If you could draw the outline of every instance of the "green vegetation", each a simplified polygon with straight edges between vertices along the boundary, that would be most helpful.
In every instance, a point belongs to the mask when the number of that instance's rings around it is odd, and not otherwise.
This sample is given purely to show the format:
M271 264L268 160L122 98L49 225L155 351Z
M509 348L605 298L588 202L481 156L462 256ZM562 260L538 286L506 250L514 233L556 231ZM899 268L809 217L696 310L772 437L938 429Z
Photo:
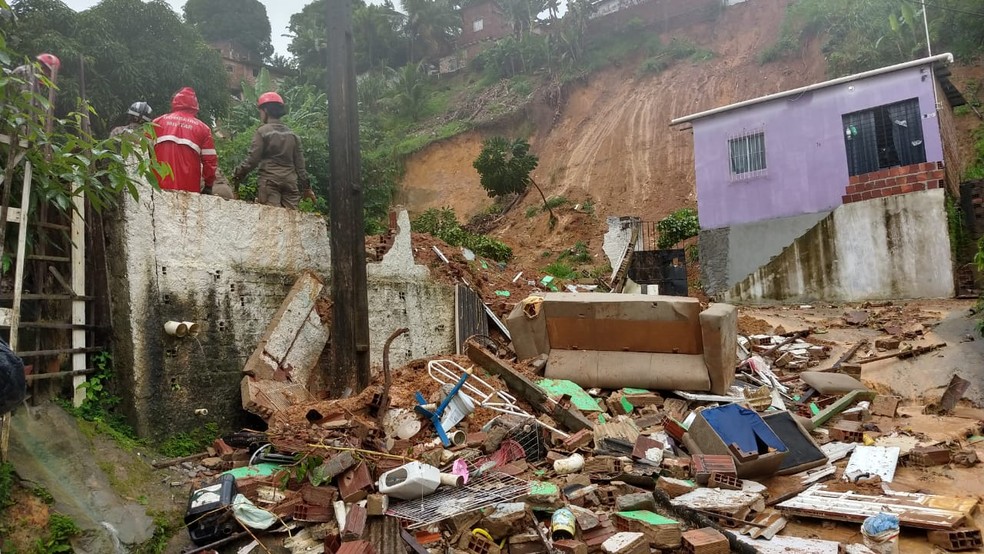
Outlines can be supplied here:
M919 2L888 0L797 0L788 8L779 39L759 55L760 62L765 63L799 55L802 45L810 38L821 37L823 41L821 48L828 62L828 71L834 77L872 69L920 57L926 54L925 34ZM930 39L936 51L951 51L960 57L972 58L984 51L984 26L979 18L966 15L980 12L980 2L976 0L939 0L928 11Z
M698 218L696 210L689 208L684 208L674 212L657 223L657 229L659 232L657 247L661 249L672 248L680 242L687 239L698 235L700 230Z
M113 374L112 359L109 353L101 352L92 356L92 362L96 371L88 376L86 382L79 386L85 391L85 399L77 409L68 401L60 401L61 406L67 411L83 421L90 422L91 426L79 426L83 431L92 434L99 433L110 437L123 449L131 451L142 444L121 413L116 410L122 399L115 395L109 386Z
M67 516L56 513L51 513L49 520L46 535L35 540L34 551L37 554L47 554L70 553L74 551L69 541L73 537L81 534L81 530L72 519Z
M49 505L53 504L55 500L49 491L42 486L39 485L32 488L31 493L35 496L42 500L45 504Z
M522 138L518 138L511 141L501 136L494 136L485 140L481 151L473 164L480 176L480 182L490 198L498 198L513 194L524 194L531 184L539 193L543 200L545 209L549 212L551 225L556 221L551 205L531 175L532 171L537 167L539 160L537 156L529 152L530 148L529 142Z
M462 246L473 251L476 255L486 257L499 262L508 262L512 257L512 249L501 242L484 235L472 233L461 227L452 208L444 208L442 209L430 209L424 212L412 221L412 229L416 232L428 233L440 239L453 246Z
M175 458L188 456L203 451L213 443L220 434L217 424L213 423L208 423L203 426L187 432L175 434L167 439L160 445L159 450L163 455Z
M588 264L591 260L591 256L587 245L582 241L577 241L574 245L559 256L559 260L567 260L579 264Z
M560 261L557 261L543 268L543 272L558 279L568 280L577 278L577 271L570 265Z
M7 461L0 464L0 510L13 505L13 496L14 479L15 475L13 465Z
M153 517L155 528L153 537L147 542L133 549L133 554L162 554L166 551L169 540L180 530L184 529L184 522L181 514L177 512L170 512L152 511L148 513Z
M265 6L258 0L188 0L183 7L185 21L194 26L207 41L233 41L241 48L245 49L254 60L268 59L274 51L271 41L271 28Z

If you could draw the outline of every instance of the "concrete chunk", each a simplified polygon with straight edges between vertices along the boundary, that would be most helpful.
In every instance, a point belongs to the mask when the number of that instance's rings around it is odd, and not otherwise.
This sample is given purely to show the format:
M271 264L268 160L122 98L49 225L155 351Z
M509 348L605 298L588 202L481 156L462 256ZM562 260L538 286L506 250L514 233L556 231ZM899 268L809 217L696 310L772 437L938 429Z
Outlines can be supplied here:
M649 554L649 546L648 541L643 533L633 532L620 532L610 537L602 543L602 552L609 554Z

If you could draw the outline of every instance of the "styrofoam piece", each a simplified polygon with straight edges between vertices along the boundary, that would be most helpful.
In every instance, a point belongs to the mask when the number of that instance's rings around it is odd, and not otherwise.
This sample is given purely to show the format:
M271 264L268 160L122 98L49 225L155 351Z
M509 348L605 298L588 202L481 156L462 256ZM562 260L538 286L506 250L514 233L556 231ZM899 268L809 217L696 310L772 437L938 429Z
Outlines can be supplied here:
M858 445L855 449L844 472L845 480L851 475L864 474L877 475L885 482L891 483L894 477L900 453L900 447L862 446Z

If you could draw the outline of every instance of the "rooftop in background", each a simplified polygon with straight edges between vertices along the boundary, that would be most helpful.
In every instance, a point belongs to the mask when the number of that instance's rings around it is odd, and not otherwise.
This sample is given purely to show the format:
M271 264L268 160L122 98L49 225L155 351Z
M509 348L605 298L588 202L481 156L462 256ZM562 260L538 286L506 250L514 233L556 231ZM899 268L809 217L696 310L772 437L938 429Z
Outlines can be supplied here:
M966 103L966 101L956 88L949 80L950 73L946 66L954 61L953 55L948 53L938 55L884 67L773 94L747 100L678 118L671 121L671 126L692 122L696 120L741 108L801 94L833 86L922 65L933 62L937 69L936 75L951 106L955 107Z

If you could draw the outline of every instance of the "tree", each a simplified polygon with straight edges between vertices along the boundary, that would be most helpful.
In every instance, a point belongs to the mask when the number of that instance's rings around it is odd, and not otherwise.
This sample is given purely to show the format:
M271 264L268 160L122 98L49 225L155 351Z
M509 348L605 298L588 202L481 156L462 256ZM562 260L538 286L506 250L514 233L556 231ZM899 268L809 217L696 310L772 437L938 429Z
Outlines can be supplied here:
M406 15L403 32L406 37L408 58L411 62L425 60L433 60L450 52L453 47L454 38L459 34L461 21L457 10L450 0L400 0Z
M10 45L32 56L40 52L52 52L60 57L58 114L64 116L77 106L73 99L81 96L81 59L85 64L86 96L98 115L93 122L96 132L105 132L114 120L121 120L128 106L138 99L150 103L156 115L169 111L171 95L185 85L196 89L201 107L200 116L206 122L224 113L228 105L226 76L219 54L205 44L196 30L181 21L164 0L145 2L138 0L105 0L84 12L75 13L58 0L21 0L12 7L19 20L11 31Z
M556 218L544 194L530 174L538 166L538 157L530 152L530 145L525 139L519 138L512 141L500 136L495 136L484 140L481 152L472 165L480 175L480 182L490 198L500 197L512 194L521 194L527 191L529 185L533 185L541 195L545 209L549 212L551 225L556 222Z
M271 28L265 6L258 0L187 0L184 9L185 21L196 28L207 41L230 41L244 48L257 61L268 59L274 52L271 42Z

